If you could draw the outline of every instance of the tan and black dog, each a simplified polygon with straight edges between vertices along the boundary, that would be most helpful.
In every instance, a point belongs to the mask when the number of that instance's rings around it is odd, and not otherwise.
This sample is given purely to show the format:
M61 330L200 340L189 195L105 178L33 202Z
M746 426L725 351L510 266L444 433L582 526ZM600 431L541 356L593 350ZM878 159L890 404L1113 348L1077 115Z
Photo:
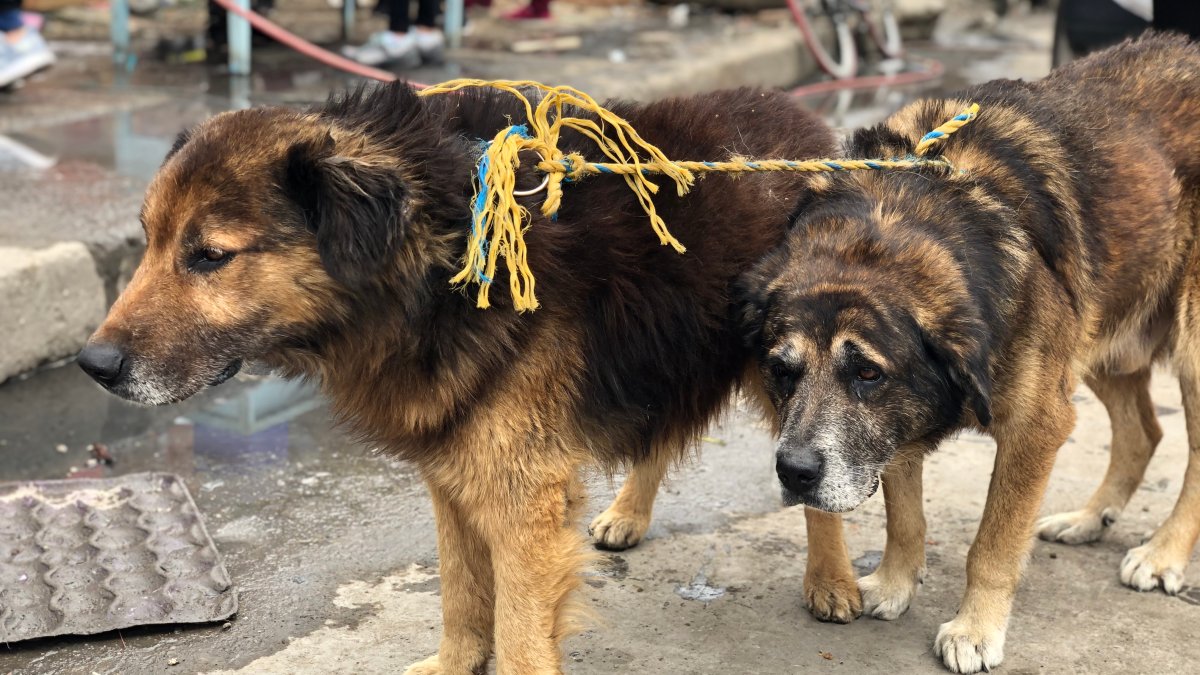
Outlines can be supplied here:
M922 459L944 438L962 429L983 429L997 440L997 454L982 522L967 559L967 588L956 616L938 630L934 649L950 670L968 674L999 665L1014 595L1054 458L1075 424L1072 392L1082 376L1108 407L1114 428L1112 467L1102 489L1084 511L1045 520L1042 535L1072 541L1092 539L1118 512L1138 484L1159 433L1147 392L1148 370L1157 359L1171 362L1180 374L1192 456L1178 507L1150 541L1128 553L1120 577L1135 588L1177 591L1200 526L1200 91L1200 47L1180 37L1150 35L1068 65L1036 83L996 80L947 99L916 101L876 127L857 132L847 144L847 157L901 157L913 152L916 138L976 101L983 107L979 117L943 144L942 155L955 169L928 167L906 172L859 172L830 175L815 182L784 245L747 276L747 320L779 422L777 469L787 501L834 512L850 511L874 493L882 478L887 514L887 545L879 569L858 581L865 612L890 620L905 612L924 573L925 522L922 510ZM848 559L812 580L829 618L851 619L858 590L850 587ZM810 541L844 558L844 546L834 537Z
M733 281L785 237L790 214L806 183L793 175L709 176L684 197L657 196L658 211L689 250L683 256L660 244L634 195L618 177L595 177L570 186L556 222L535 214L528 237L528 261L538 280L541 310L518 315L504 293L492 293L493 308L485 310L450 284L464 254L479 141L522 119L525 109L507 94L476 93L420 98L406 85L394 84L341 96L313 112L265 108L221 114L181 137L148 189L142 216L147 238L146 258L78 360L109 391L142 404L169 404L230 378L245 361L263 361L286 376L318 379L338 416L360 437L416 464L430 489L437 521L445 631L438 654L410 668L409 673L483 673L494 648L501 674L559 672L559 644L568 628L569 600L586 558L576 519L582 504L581 467L634 465L629 487L593 525L600 545L630 546L644 533L658 482L723 405L743 375L754 371L733 299ZM788 158L827 156L833 137L820 121L782 94L744 90L612 109L670 157L726 159L733 155ZM587 155L593 147L580 135L566 134L560 149ZM541 176L523 168L518 187L535 187ZM521 200L536 214L537 196Z

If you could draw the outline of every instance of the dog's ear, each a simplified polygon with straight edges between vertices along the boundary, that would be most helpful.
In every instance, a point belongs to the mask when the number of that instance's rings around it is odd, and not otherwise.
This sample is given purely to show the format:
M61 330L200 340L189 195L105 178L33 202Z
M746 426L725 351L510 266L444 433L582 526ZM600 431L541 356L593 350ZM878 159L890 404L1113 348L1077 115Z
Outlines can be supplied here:
M744 346L756 353L761 350L762 331L771 299L771 294L768 289L769 282L773 276L762 264L738 277L732 287L732 305L735 313L733 318L741 333Z
M288 151L285 159L283 183L287 194L303 211L306 225L316 236L319 255L326 270L331 277L350 287L360 287L370 282L387 263L394 258L403 242L408 224L410 199L407 190L388 164L335 154L334 138L326 134L321 140L296 142Z
M178 134L167 154L164 158L163 165L179 152L182 148L191 138L191 130L185 128Z
M992 421L991 402L991 381L988 371L987 360L980 349L965 357L950 372L951 379L966 396L968 404L974 413L979 424L983 427L989 427Z
M987 428L992 422L991 401L991 380L989 371L987 350L978 338L961 337L957 339L944 336L938 337L922 331L922 338L926 349L933 358L937 366L943 369L950 384L962 398L963 404L971 409L980 425Z

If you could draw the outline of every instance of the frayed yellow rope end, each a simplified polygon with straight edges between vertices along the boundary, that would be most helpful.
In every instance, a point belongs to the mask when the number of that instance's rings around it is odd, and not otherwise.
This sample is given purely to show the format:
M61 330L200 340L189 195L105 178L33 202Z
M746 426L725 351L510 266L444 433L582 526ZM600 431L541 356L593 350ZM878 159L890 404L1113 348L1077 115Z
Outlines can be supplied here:
M543 162L561 163L564 169L550 175L542 214L554 218L562 203L562 183L567 179L580 179L583 173L566 168L576 163L583 165L582 155L565 156L558 146L562 130L567 127L592 140L611 161L632 165L636 170L623 176L637 197L661 243L681 253L687 249L670 233L651 200L659 188L646 174L660 172L675 183L678 195L685 195L695 180L692 172L668 159L658 148L642 139L629 123L582 92L567 86L553 87L530 81L489 81L460 78L422 90L421 96L449 93L475 87L486 87L508 92L523 102L528 116L527 124L505 128L490 142L480 162L473 208L472 228L462 270L450 280L455 285L471 283L479 284L478 307L489 307L488 294L500 258L504 257L515 310L530 311L538 308L533 274L528 264L524 235L525 211L516 201L515 189L520 150L535 150ZM543 95L535 108L521 90L534 89ZM595 119L565 115L569 107L594 115Z

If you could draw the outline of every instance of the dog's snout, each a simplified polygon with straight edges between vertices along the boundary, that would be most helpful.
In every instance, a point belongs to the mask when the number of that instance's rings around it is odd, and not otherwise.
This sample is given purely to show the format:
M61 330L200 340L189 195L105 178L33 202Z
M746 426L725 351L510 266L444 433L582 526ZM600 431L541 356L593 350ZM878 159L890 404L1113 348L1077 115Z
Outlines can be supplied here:
M77 362L84 371L96 381L105 386L112 386L119 382L125 371L127 360L122 350L114 344L101 342L93 342L86 345L77 356Z
M794 493L801 494L812 488L820 479L822 472L822 463L818 453L808 450L780 454L777 458L777 474L783 486Z

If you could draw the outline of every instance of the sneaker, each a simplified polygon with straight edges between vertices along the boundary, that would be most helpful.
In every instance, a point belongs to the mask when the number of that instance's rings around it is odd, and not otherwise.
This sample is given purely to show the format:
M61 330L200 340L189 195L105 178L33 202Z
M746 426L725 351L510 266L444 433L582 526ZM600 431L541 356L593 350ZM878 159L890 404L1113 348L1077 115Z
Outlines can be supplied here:
M445 38L442 31L435 29L425 30L417 29L413 33L418 51L423 61L427 63L440 63L444 60Z
M365 65L374 66L393 64L403 67L415 67L420 65L420 57L415 36L412 32L401 35L388 31L381 31L372 35L365 44L357 47L350 46L344 47L342 51L345 56Z
M536 7L532 4L520 9L504 14L503 18L507 20L544 20L550 18L550 12L548 6L540 7Z
M14 43L0 37L0 88L7 87L55 63L55 57L39 33L29 28L25 28L22 37Z

